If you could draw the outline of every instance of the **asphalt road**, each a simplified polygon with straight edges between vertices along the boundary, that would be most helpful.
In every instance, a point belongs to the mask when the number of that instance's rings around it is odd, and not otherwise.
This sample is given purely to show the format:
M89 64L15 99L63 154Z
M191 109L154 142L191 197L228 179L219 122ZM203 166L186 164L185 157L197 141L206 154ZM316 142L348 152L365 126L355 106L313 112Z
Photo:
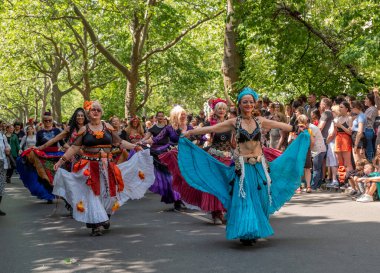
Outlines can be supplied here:
M148 273L155 272L172 273L235 272L286 273L331 272L335 273L366 272L380 272L379 252L380 238L380 202L357 204L341 193L318 193L297 195L278 213L270 218L276 234L272 237L261 241L251 247L244 247L237 241L227 241L225 237L224 226L210 224L209 215L194 211L183 213L167 211L171 206L160 203L158 196L150 193L140 200L127 202L112 219L110 230L100 237L91 237L84 225L69 218L62 202L60 201L50 205L31 196L23 186L20 180L14 178L11 185L9 183L1 207L8 215L0 218L0 273L47 272L125 272Z

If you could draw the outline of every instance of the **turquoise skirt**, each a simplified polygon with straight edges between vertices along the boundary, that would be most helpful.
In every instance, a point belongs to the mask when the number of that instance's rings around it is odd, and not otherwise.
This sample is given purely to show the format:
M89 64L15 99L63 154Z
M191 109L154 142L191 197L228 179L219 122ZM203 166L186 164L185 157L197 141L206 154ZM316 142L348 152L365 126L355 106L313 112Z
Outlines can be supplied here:
M269 215L280 209L294 194L295 190L299 187L304 170L304 166L308 149L310 144L310 136L306 131L297 137L280 157L269 163L269 173L271 180L271 185L268 190L268 184L263 167L261 163L257 163L253 165L245 163L245 176L243 186L245 194L244 198L239 192L239 183L240 177L236 175L234 166L229 167L223 164L185 138L180 138L178 149L178 162L181 173L189 185L197 189L211 194L217 197L222 203L227 210L226 221L227 219L226 234L227 239L251 239L264 238L273 235L273 230L269 222Z

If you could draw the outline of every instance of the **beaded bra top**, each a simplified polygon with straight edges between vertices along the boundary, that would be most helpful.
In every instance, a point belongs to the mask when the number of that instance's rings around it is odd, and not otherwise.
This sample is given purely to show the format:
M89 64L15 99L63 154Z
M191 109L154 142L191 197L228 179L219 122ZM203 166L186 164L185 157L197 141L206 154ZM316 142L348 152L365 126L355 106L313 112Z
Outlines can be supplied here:
M241 124L240 122L238 129L237 127L238 135L238 143L241 143L249 141L260 141L261 139L261 132L260 127L256 118L254 118L254 119L256 123L256 129L251 133L250 133L246 130L242 128Z

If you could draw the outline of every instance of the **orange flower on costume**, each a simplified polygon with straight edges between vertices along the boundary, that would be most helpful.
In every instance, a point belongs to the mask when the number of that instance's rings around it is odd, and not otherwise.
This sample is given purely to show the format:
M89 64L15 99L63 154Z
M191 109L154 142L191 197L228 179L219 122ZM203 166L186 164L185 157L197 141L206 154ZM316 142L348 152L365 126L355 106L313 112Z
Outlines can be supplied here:
M84 110L89 111L91 108L93 101L84 101L84 105L83 106Z
M84 205L82 201L81 201L77 203L76 207L78 211L83 213L85 210Z
M117 201L113 204L112 209L113 213L114 212L120 208L120 205L118 201Z
M104 132L102 131L96 131L98 132L94 132L94 134L96 138L96 139L100 139L103 138L104 134Z
M140 172L139 170L138 175L141 180L144 180L145 179L145 175L141 170Z
M90 176L90 172L89 169L86 169L83 173L83 175L88 176Z

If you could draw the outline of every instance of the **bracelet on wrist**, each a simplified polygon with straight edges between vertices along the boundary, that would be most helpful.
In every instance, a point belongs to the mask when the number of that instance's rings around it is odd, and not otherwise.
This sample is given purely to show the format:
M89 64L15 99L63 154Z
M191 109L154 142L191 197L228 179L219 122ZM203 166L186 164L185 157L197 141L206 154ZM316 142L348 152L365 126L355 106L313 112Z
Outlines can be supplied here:
M62 162L66 162L68 160L66 158L62 156L60 159Z

